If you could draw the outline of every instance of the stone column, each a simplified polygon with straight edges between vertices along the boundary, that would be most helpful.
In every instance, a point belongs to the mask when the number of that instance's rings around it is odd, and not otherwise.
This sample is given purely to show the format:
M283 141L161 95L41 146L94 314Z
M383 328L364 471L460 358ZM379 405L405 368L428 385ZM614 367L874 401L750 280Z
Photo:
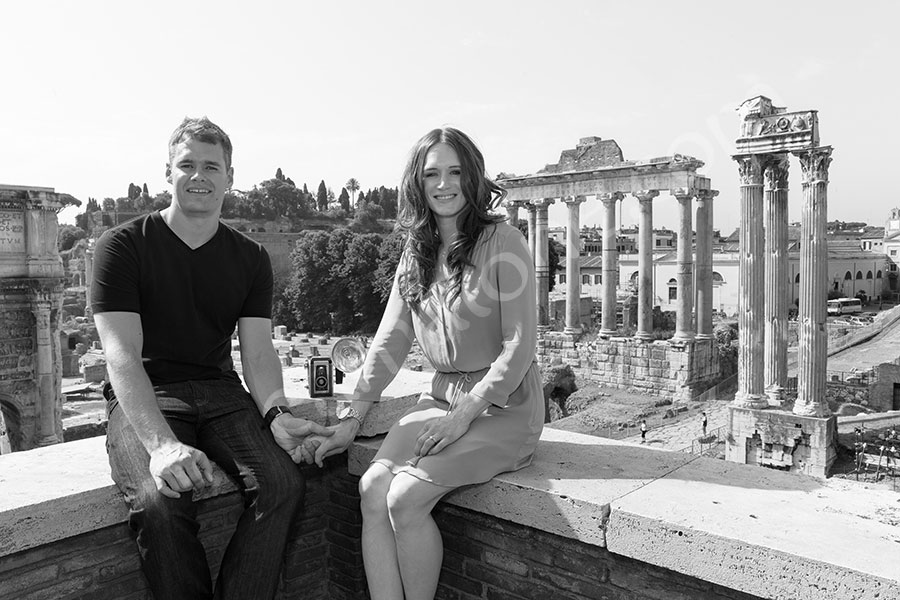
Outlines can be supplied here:
M763 365L764 348L763 344L764 286L762 166L766 156L760 155L735 156L739 165L741 204L739 265L739 307L738 324L739 330L738 389L734 399L735 406L747 408L765 408L768 404L764 394Z
M533 203L535 207L535 269L537 284L537 296L538 326L545 329L549 327L549 264L548 251L549 247L548 230L548 206L554 203L554 198L544 198Z
M646 190L632 193L639 201L640 212L639 247L638 328L635 338L645 340L652 339L653 324L652 320L653 298L653 266L652 261L653 251L652 247L653 233L652 200L660 194L657 190Z
M88 245L84 254L84 282L86 302L85 311L85 317L92 318L93 315L91 305L91 294L93 263L93 257L95 246L95 241L92 239L88 241Z
M580 263L580 204L586 200L585 196L564 197L563 202L568 206L568 218L566 246L566 317L565 332L571 334L582 333L580 309L581 302L580 297L581 280Z
M711 339L713 335L712 312L714 308L713 303L712 283L713 261L713 199L719 192L715 190L699 190L697 198L697 221L696 226L697 240L695 252L696 276L696 339L700 340Z
M827 338L826 322L827 280L827 249L826 238L828 170L831 162L832 147L820 147L796 153L800 160L803 179L803 206L801 220L800 290L799 324L798 395L792 412L797 415L820 417L827 416L831 413L825 400L826 390Z
M527 211L527 219L528 241L532 256L536 263L536 206L534 202L529 202L524 205Z
M680 342L688 342L694 340L694 335L692 319L693 313L693 241L692 212L692 201L695 191L687 189L677 189L672 192L678 201L679 209L679 223L677 249L677 272L676 329L673 340Z
M783 154L770 157L764 168L765 238L765 275L764 368L764 388L770 405L781 406L787 377L788 320L790 280L787 257L788 245L788 156Z
M507 201L503 204L507 211L508 217L508 223L512 226L518 228L518 218L519 208L520 202L516 201Z
M581 203L585 201L585 196L570 196L562 199L569 209L569 222L566 228L566 325L565 332L570 334L581 333L581 236L581 223L579 217L581 209Z
M600 335L606 337L615 335L617 331L616 322L616 310L617 270L618 260L616 218L615 213L617 201L621 201L624 196L621 192L603 193L599 197L604 207L602 253L602 291L601 324Z
M51 312L52 303L44 298L34 301L32 311L36 319L35 330L37 347L34 354L35 362L34 369L36 386L39 397L39 419L41 436L38 442L39 447L59 443L63 440L57 430L57 425L60 418L61 402L60 391L54 377L54 369L51 318Z

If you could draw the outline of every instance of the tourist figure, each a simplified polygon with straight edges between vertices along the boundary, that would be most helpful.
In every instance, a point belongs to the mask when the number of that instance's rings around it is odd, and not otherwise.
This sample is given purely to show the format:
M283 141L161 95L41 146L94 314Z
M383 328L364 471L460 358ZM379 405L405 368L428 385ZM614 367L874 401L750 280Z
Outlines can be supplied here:
M535 359L536 329L535 276L528 244L521 232L490 213L505 193L486 176L483 156L469 137L450 127L432 130L415 144L402 178L400 224L407 230L407 239L383 318L367 355L350 408L352 415L337 425L333 437L317 441L316 462L350 445L367 410L397 373L415 338L436 371L431 386L391 429L360 482L364 566L372 600L431 600L436 592L443 554L442 537L430 513L442 496L460 486L488 481L498 473L528 466L543 426L543 398L540 374Z
M708 423L707 416L705 412L702 412L701 415L702 437L705 437L707 434L707 427Z
M645 443L646 440L646 436L648 428L647 425L646 420L642 420L640 424L641 438L641 444Z
M106 356L109 382L104 389L108 414L107 448L113 477L130 509L129 524L136 533L143 571L157 600L214 598L205 552L197 537L198 523L192 493L212 483L211 460L232 476L245 493L245 508L223 557L215 590L215 599L273 598L277 586L290 524L304 497L304 480L296 463L303 459L301 440L308 434L330 435L326 428L292 416L286 408L280 364L271 342L272 272L269 257L263 247L219 221L224 196L233 179L231 142L224 131L205 118L184 120L170 137L166 178L173 188L171 205L111 229L100 238L96 248L91 299L95 321ZM246 392L231 362L231 338L237 328Z

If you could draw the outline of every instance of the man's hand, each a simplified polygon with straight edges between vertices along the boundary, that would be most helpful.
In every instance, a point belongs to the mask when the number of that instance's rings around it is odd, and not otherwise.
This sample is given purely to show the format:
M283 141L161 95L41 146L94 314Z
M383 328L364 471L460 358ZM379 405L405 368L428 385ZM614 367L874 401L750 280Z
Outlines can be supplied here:
M331 436L333 432L328 428L312 421L285 414L278 416L271 424L270 429L277 444L291 456L292 460L296 463L302 462L311 464L313 460L312 452L305 443L309 436L315 435L324 438Z
M149 469L160 493L171 498L180 498L180 493L203 488L213 482L212 466L205 453L193 447L179 442L166 444L151 452Z
M322 468L324 458L345 451L355 438L356 433L360 427L356 419L348 419L330 428L330 437L321 438L316 436L311 436L306 440L309 444L314 445L314 455L313 459L318 466Z

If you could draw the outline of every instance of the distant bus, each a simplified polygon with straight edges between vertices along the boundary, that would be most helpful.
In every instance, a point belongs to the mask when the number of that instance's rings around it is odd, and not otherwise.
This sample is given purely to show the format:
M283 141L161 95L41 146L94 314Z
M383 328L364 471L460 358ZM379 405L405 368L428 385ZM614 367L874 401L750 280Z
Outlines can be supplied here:
M862 312L862 304L860 299L852 298L840 298L827 301L827 315L840 315L858 313Z

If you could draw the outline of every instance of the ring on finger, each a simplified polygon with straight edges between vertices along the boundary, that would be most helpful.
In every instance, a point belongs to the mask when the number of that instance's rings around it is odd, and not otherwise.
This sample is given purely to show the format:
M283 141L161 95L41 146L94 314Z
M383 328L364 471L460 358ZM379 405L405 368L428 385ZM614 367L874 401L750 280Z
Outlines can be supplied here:
M427 437L426 440L430 440L435 446L438 443L435 437L430 435L430 436Z

